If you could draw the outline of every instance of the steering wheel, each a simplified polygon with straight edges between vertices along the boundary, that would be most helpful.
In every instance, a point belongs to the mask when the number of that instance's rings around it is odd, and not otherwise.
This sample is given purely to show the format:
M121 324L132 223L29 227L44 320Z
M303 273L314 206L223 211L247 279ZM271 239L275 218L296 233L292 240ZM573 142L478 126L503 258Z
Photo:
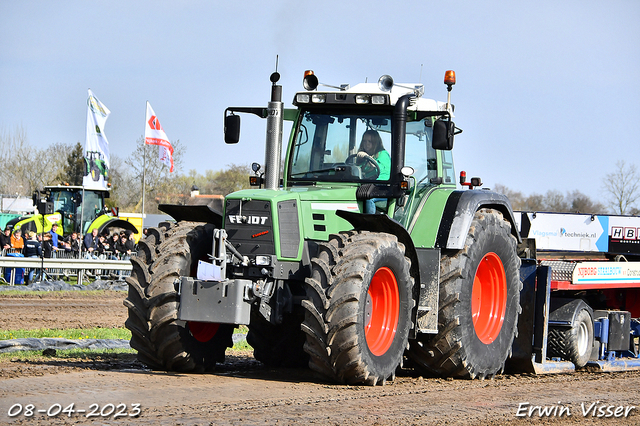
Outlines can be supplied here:
M367 162L373 166L373 170L368 171L367 176L368 179L376 179L380 174L380 168L378 162L374 158L367 154L365 154L364 158ZM346 165L350 163L354 164L356 163L355 159L359 156L356 154L350 154L345 160ZM364 168L364 165L361 167Z

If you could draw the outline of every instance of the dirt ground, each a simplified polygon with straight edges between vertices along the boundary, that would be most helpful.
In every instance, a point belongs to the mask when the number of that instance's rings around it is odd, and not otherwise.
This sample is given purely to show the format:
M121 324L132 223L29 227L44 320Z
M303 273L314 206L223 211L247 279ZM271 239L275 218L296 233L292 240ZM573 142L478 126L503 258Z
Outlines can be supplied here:
M89 292L79 291L67 291L63 292L31 292L34 294L27 294L13 295L8 292L0 293L0 330L51 328L67 329L72 328L106 328L123 327L127 316L127 310L123 305L123 301L126 296L126 292L106 291L93 291Z
M506 375L487 381L450 380L421 377L410 369L402 371L393 383L378 387L348 386L326 383L305 369L269 369L254 360L249 353L232 353L215 372L206 374L181 374L149 371L131 355L107 355L91 360L53 357L30 361L21 360L17 357L0 363L0 424L86 424L211 425L226 424L259 425L270 424L385 425L462 425L545 424L640 425L640 372L618 373L578 373L546 376ZM64 292L16 296L0 294L0 329L104 327L122 326L126 318L126 309L121 305L125 293L113 292L90 294ZM54 415L72 404L73 411Z

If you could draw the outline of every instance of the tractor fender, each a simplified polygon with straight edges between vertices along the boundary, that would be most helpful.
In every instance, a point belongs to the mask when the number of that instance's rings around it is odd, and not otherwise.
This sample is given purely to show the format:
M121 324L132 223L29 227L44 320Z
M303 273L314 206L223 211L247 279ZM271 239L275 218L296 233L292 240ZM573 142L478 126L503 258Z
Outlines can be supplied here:
M28 216L24 216L13 219L6 224L11 228L9 229L18 228L24 231L33 231L37 233L45 232L49 232L53 223L61 224L62 216L61 212L56 212L56 213L44 215L44 231L43 228L43 216L38 213ZM60 228L58 234L62 235Z
M90 232L94 228L98 227L99 234L102 234L105 229L115 227L122 228L126 230L129 230L136 234L140 233L140 230L135 227L132 223L122 219L118 218L113 218L98 224L97 220L92 223L88 230Z
M24 220L26 218L23 216L15 218L14 218L8 221L5 226L5 229L10 229L13 233L13 230L16 224Z
M459 250L464 248L466 238L468 234L470 226L475 214L480 208L489 208L494 209L502 213L503 217L511 223L511 232L520 244L521 238L517 229L513 211L507 196L492 191L484 190L468 190L462 191L458 190L452 192L447 201L444 209L436 241L436 247L442 248Z
M218 211L214 210L207 205L183 205L159 204L158 209L174 218L177 222L184 221L188 221L209 223L213 224L215 228L221 229L223 226L223 215Z
M419 275L418 270L419 262L415 246L411 237L407 230L400 224L387 216L383 214L365 214L341 210L337 210L336 215L346 220L357 230L364 230L374 232L380 232L395 235L400 243L405 246L405 256L409 257L411 261L411 275L418 279Z
M583 299L560 298L551 298L550 303L549 325L560 326L573 327L578 313L583 309L587 310L593 320L594 315L592 309Z

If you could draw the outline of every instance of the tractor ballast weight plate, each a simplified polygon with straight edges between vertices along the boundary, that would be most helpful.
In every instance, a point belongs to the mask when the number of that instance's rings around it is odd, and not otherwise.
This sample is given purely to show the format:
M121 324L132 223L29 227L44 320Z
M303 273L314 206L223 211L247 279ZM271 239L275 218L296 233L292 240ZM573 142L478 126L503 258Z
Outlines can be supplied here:
M181 302L178 311L178 320L206 322L245 325L249 324L251 304L243 300L246 288L250 287L252 282L248 280L222 281L207 281L195 280L190 277L182 277L178 293ZM211 306L217 306L214 311Z

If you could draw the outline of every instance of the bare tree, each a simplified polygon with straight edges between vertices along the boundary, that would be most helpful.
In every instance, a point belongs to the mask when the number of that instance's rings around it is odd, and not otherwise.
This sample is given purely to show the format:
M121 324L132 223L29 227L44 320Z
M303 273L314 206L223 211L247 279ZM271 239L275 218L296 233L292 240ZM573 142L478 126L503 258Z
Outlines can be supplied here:
M510 200L514 210L527 211L571 212L576 213L604 214L606 209L602 203L592 201L589 197L577 190L571 192L567 192L566 196L556 190L549 190L544 196L536 193L525 197L521 192L512 190L502 184L496 184L494 190L507 196Z
M524 198L522 192L512 190L504 185L500 184L496 184L493 189L497 192L504 195L509 199L513 209L516 210L523 210L524 202Z
M109 179L112 186L110 198L105 201L108 207L117 207L124 211L131 211L138 202L140 195L140 185L134 178L134 172L125 164L125 160L115 154L111 154L110 158Z
M534 193L526 198L523 210L530 211L545 211L546 207L544 201L544 195Z
M60 159L65 159L73 148L71 144L55 143L48 148L40 149L34 147L29 144L25 130L18 126L13 133L4 130L0 132L0 164L4 165L0 170L0 192L29 196L34 191L48 185L59 183L59 178L63 172L65 162Z
M512 190L509 188L501 184L497 184L493 187L495 191L505 195L508 197L511 203L513 210L522 211L546 211L544 196L535 193L529 196L524 196L521 192Z
M589 197L577 190L572 191L574 192L568 193L567 198L571 205L571 212L579 213L594 214L606 214L606 207L601 203L592 201Z
M638 171L634 164L626 164L624 160L620 160L616 162L616 170L606 175L603 184L603 188L606 194L608 206L617 214L623 215L630 213L635 206L636 201L640 198L640 186Z
M158 203L171 202L173 197L177 196L177 191L173 184L181 168L182 162L182 157L184 149L179 140L172 142L173 149L174 173L170 173L169 168L158 160L158 146L144 144L144 137L140 137L136 142L136 148L129 157L124 161L131 175L130 187L138 194L132 198L135 211L141 211L142 207L142 180L144 175L145 183L145 213L156 213Z
M31 188L25 185L23 178L23 162L24 157L30 150L28 144L25 130L21 126L17 126L13 132L3 129L0 133L0 164L4 165L0 169L0 193L16 195L27 195L31 193Z
M569 205L565 199L564 195L560 192L556 190L549 190L545 195L543 200L544 206L544 210L551 212L568 212L570 209Z
M249 188L249 178L251 169L246 165L229 164L226 170L222 170L216 173L214 177L214 193L220 194L226 196L226 195L239 190Z

